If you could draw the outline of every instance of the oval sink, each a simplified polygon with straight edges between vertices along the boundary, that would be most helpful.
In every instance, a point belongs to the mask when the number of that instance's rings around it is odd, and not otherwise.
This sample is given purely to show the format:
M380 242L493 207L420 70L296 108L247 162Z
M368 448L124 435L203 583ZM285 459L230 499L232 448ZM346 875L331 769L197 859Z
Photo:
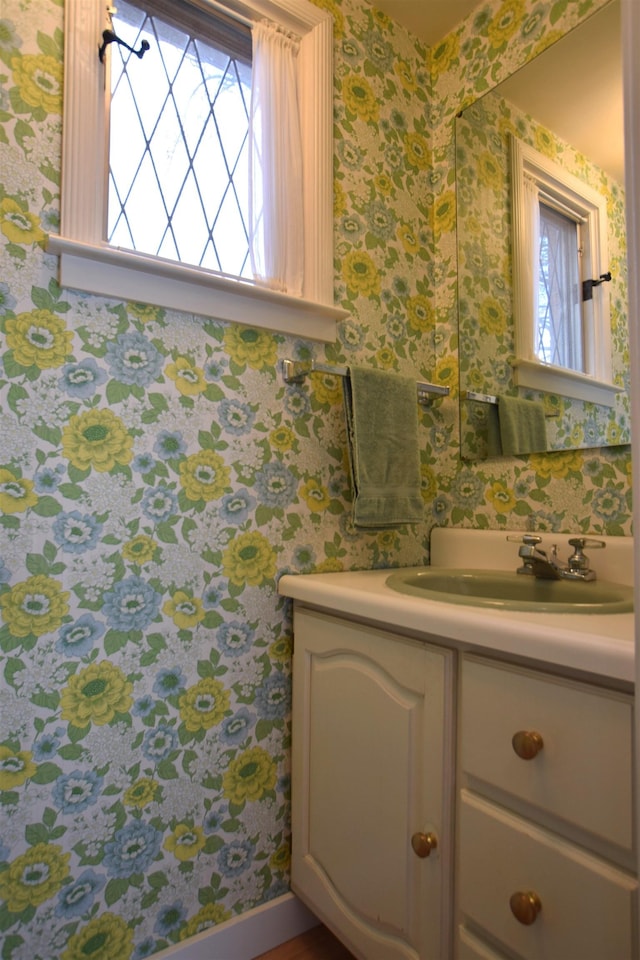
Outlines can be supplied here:
M414 571L399 571L390 575L386 581L387 585L398 592L442 602L509 610L581 614L590 613L624 613L633 611L633 589L627 586L598 580L587 582L564 580L549 580L508 572L473 569L453 569L437 567Z

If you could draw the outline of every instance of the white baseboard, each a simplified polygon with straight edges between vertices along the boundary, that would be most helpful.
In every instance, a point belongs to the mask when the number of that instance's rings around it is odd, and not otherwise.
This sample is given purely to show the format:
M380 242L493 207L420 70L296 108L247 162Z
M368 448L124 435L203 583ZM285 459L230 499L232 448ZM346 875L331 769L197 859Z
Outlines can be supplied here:
M154 960L251 960L317 925L320 921L291 892L248 912L207 930L185 941L154 955Z

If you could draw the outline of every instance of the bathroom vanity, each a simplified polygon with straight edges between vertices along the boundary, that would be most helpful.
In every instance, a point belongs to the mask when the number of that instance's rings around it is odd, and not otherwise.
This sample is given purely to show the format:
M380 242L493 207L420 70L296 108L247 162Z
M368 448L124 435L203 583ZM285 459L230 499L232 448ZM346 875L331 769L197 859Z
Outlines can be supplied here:
M633 614L543 613L488 609L403 595L388 587L389 570L283 577L279 591L294 600L292 890L363 960L504 960L508 958L582 960L637 960L635 845L632 823ZM518 556L503 534L453 530L437 530L432 541L432 566L515 569ZM630 583L632 542L611 538L596 559L599 578Z

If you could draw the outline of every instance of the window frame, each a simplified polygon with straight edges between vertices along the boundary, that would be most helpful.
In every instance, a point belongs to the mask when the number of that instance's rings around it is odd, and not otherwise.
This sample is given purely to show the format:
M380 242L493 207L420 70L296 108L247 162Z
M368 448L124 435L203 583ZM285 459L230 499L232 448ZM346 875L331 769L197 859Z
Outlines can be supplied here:
M335 342L337 322L348 314L333 304L333 112L332 15L304 0L227 0L223 9L251 20L267 17L300 36L299 75L300 109L304 174L305 272L303 298L297 298L268 289L256 283L198 267L111 246L106 242L108 92L105 88L108 73L98 61L98 39L107 26L105 7L96 0L78 0L65 4L65 64L61 222L60 234L48 237L48 251L59 256L59 279L62 286L95 294L151 304L326 342ZM214 11L219 7L215 0L199 0L199 4Z
M569 210L581 223L583 245L581 279L600 276L608 259L608 217L605 197L555 162L512 135L511 140L512 207L512 231L515 338L514 381L516 385L612 407L616 396L623 389L612 382L611 316L608 286L605 282L594 288L592 300L583 302L583 322L585 373L547 363L539 359L535 350L535 335L537 324L534 309L533 271L528 258L538 255L538 250L533 251L527 239L531 234L531 215L525 192L525 177L532 178L540 189Z

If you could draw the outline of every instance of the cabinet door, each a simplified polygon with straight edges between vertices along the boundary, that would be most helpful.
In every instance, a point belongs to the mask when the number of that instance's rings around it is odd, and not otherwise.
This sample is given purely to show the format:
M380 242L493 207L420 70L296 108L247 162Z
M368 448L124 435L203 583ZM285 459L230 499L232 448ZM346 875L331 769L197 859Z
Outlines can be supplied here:
M450 725L451 653L397 638L390 634L307 610L296 610L293 695L293 841L292 888L344 941L357 956L371 960L439 958L450 954L448 914L451 862L451 789L444 773L445 756L452 750ZM422 859L412 849L412 835L432 832L437 838L437 847Z

